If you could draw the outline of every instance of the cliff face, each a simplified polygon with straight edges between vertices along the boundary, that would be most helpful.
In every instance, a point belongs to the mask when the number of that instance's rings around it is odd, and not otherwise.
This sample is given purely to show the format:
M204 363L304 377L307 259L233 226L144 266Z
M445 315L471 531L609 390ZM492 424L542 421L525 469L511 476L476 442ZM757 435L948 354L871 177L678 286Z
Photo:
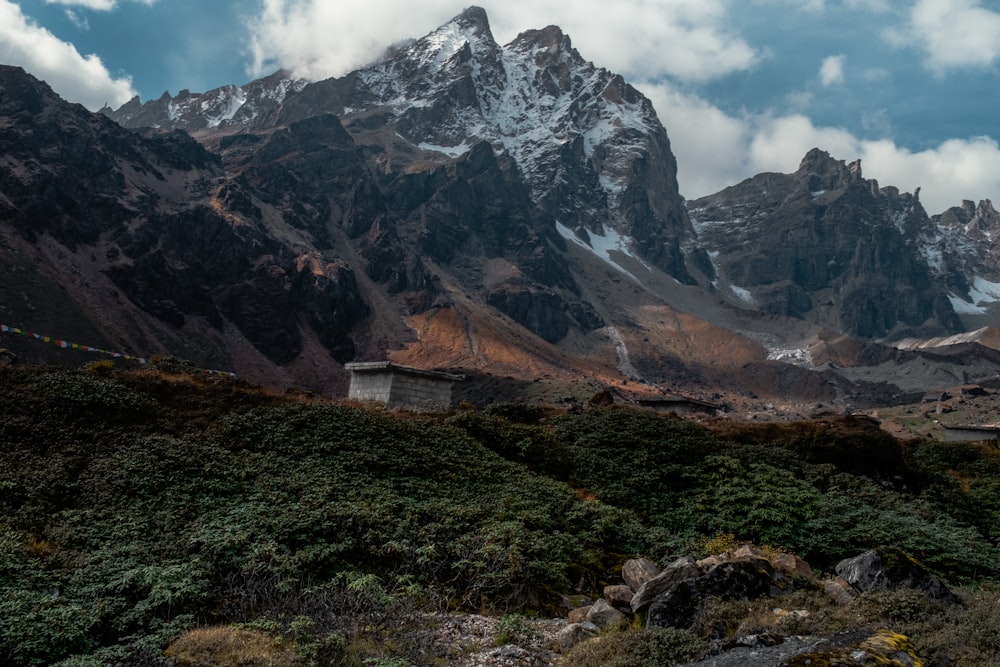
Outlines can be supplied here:
M877 182L862 178L860 161L848 165L817 149L807 154L794 174L761 174L719 193L687 203L700 243L711 253L725 290L765 312L815 320L839 331L866 338L921 334L954 333L963 328L951 306L946 287L936 280L919 237L928 235L932 224L915 195L901 194L894 188L879 188Z
M274 363L286 363L300 356L305 328L317 336L335 360L350 358L354 349L348 332L369 312L358 290L353 271L343 262L318 256L305 244L292 243L278 228L270 228L243 182L227 177L218 158L182 132L136 134L57 97L48 87L16 68L0 68L0 114L5 120L0 138L5 168L0 172L6 256L15 264L24 263L26 253L35 256L31 274L62 291L66 303L55 303L34 292L22 303L7 299L5 317L31 323L34 311L76 310L92 323L84 334L143 348L148 353L177 351L180 339L207 336L206 341L189 340L183 347L224 348L228 329ZM202 355L203 363L231 364L231 355L223 348ZM108 308L107 299L125 296L129 308Z

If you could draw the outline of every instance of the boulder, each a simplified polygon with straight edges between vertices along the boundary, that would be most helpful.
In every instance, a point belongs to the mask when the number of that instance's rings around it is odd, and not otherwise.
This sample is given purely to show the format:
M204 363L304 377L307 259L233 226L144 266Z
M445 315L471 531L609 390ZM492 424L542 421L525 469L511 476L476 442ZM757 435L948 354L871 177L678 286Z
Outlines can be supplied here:
M587 620L587 616L592 608L592 605L588 605L576 608L570 611L568 615L568 620L571 624L575 623L579 623Z
M643 558L631 559L624 564L622 568L622 578L627 586L634 591L638 591L642 585L660 574L659 568L650 560Z
M631 601L634 595L633 589L626 585L611 585L605 587L603 591L604 598L613 606L618 609L631 613Z
M781 553L773 556L770 560L775 569L791 575L806 578L812 577L813 573L811 567L807 562L792 554Z
M717 555L711 555L703 559L697 561L696 564L699 569L705 570L725 562L723 556Z
M612 606L606 600L602 599L596 602L589 610L586 616L586 620L602 629L606 629L618 626L625 621L626 616Z
M673 589L681 582L698 577L700 572L694 560L689 555L678 559L672 563L661 573L642 584L637 590L631 601L631 607L634 613L642 613L648 610L654 599L660 595Z
M734 551L732 553L727 560L734 560L752 558L768 559L767 553L763 550L751 544L743 544Z
M681 559L666 569L663 574L647 583L633 598L633 607L637 612L648 609L647 626L689 628L698 608L704 599L715 596L724 600L737 599L754 599L767 595L778 595L791 583L782 573L776 571L767 559L744 553L740 558L730 554L722 557L722 562L705 569L699 569L692 559Z
M774 569L768 560L760 558L750 558L739 560L733 560L711 568L699 578L699 588L705 596L716 596L728 599L753 599L766 595L779 595L784 589L784 577Z
M956 597L939 578L930 572L916 560L901 550L894 548L881 548L868 551L858 556L841 561L836 567L836 573L858 592L866 592L910 588L922 591L932 599L953 601Z
M561 650L565 651L582 642L597 637L600 633L600 629L592 623L586 622L574 623L568 625L557 633L557 640Z
M839 606L847 606L858 594L856 590L842 578L838 577L822 582L823 591Z
M832 647L822 646L822 650L799 654L791 660L784 663L790 667L797 667L809 665L883 665L887 667L918 667L922 664L907 636L883 629L853 645Z
M671 627L686 628L691 625L696 611L702 599L702 594L698 589L697 578L690 578L676 582L668 589L661 591L651 602L648 608L647 626L656 627Z

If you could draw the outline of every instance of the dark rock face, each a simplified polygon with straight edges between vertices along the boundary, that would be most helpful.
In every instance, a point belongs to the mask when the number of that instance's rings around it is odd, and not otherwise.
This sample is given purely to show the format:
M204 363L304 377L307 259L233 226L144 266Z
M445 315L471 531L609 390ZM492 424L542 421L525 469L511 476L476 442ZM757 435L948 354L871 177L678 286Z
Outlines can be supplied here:
M923 332L953 333L963 329L949 302L947 292L933 279L932 270L915 239L932 224L915 196L900 194L893 188L880 189L875 181L862 179L860 161L847 165L816 149L809 151L795 174L762 174L712 196L689 202L688 207L703 246L717 255L717 270L730 284L749 291L755 306L766 312L835 323L839 330L865 338Z
M648 626L688 628L694 621L696 611L704 600L710 597L718 597L722 599L754 599L767 595L777 595L792 588L793 581L782 572L776 569L762 552L752 547L745 547L735 552L729 552L697 562L691 557L683 557L673 562L659 574L641 584L631 602L631 608L634 613L647 613Z
M781 590L777 582L782 578L765 558L747 558L723 562L693 576L675 581L658 593L649 606L647 621L649 626L668 627L689 627L693 621L697 609L703 600L709 597L718 597L724 600L737 599L755 599L762 596L778 594Z
M909 588L920 590L933 599L953 601L955 597L937 576L931 573L913 558L898 549L892 548L879 548L840 562L836 567L836 574L860 592Z
M334 259L313 259L264 225L261 207L267 201L243 179L227 179L218 158L181 131L131 133L108 119L62 101L48 87L16 68L0 68L0 115L6 119L0 131L0 148L14 168L0 170L0 187L9 206L2 219L30 242L46 235L68 251L92 258L101 272L142 311L178 330L192 318L202 318L218 332L229 322L266 357L276 364L291 362L302 350L302 328L311 328L335 360L348 360L353 354L352 330L369 312L350 267ZM350 149L350 139L339 124L318 118L299 131L319 142L316 135Z

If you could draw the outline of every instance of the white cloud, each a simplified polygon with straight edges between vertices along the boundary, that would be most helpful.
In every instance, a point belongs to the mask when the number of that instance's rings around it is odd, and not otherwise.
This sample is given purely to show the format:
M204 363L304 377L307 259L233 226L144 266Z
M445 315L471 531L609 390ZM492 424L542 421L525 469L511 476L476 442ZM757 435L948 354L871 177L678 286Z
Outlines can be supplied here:
M818 12L831 8L836 9L842 4L852 9L864 9L872 12L879 13L888 11L891 6L891 0L843 0L839 2L824 0L753 0L753 4L764 5L786 5L799 10Z
M984 7L979 0L918 0L910 11L907 25L901 29L886 30L886 36L891 43L897 46L912 46L923 52L925 66L939 76L952 69L989 67L1000 59L1000 13Z
M651 79L667 75L683 81L701 82L753 66L759 54L726 26L729 19L725 0L672 0L668 3L648 0L554 0L541 4L528 0L485 1L495 37L503 44L522 30L554 24L564 29L584 56L629 77ZM388 44L407 38L418 37L448 21L456 13L454 1L426 0L418 4L403 0L370 0L366 3L331 3L325 0L263 0L261 11L251 23L252 74L261 75L283 66L304 77L316 79L343 74L376 59Z
M109 11L117 8L118 0L45 0L46 4L54 4L79 7L95 11ZM150 5L154 4L157 0L131 0L141 4Z
M834 55L826 57L822 62L819 73L820 82L825 87L844 82L844 64L846 60L846 55Z
M678 163L678 177L681 193L689 199L711 194L761 172L794 172L807 151L817 146L838 159L849 161L861 158L865 177L877 179L882 186L893 185L907 192L921 186L921 200L929 213L938 213L959 204L962 199L1000 198L1000 145L988 136L948 140L933 148L915 152L899 146L889 139L863 140L842 128L818 127L805 115L780 113L729 115L697 96L680 91L665 84L639 84L640 88L652 101L669 134Z
M72 6L76 6L97 11L108 11L114 8L117 4L117 0L45 0L46 4L55 4Z
M0 0L0 62L20 66L38 78L44 80L62 97L73 102L78 102L94 111L106 103L116 107L126 102L135 94L129 78L113 78L96 54L82 56L72 44L60 40L47 30L30 21L21 11L17 4L8 0Z
M682 194L690 198L710 194L752 175L746 148L749 144L752 127L749 119L730 116L701 98L681 92L666 84L641 83L636 86L650 98L661 120L667 129L672 149L678 161L678 175Z
M844 0L844 2L848 7L866 9L870 11L878 13L887 12L891 9L891 0Z
M89 20L84 16L82 16L77 12L71 9L66 9L65 14L70 22L74 24L79 29L84 31L89 30Z

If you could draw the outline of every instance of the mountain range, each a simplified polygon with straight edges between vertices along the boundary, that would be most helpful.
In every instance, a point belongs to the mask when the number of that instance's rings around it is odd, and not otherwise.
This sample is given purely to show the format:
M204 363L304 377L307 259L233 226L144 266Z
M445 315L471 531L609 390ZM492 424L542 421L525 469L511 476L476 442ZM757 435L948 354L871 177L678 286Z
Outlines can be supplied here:
M557 26L526 31L504 46L493 38L485 11L473 6L422 39L394 46L377 62L339 78L307 83L282 71L248 84L130 103L95 114L60 99L48 86L15 67L0 67L0 262L0 322L115 349L182 357L278 388L297 386L340 395L346 392L346 361L384 359L411 366L462 370L471 378L459 392L470 400L577 400L610 386L641 395L679 392L746 407L778 401L864 405L895 403L922 391L993 377L1000 371L1000 216L989 201L963 203L938 215L927 215L918 196L864 178L860 162L846 163L814 148L792 174L763 173L708 197L687 201L680 195L668 134L649 100L622 78L587 61ZM19 355L80 364L79 354L7 339Z

